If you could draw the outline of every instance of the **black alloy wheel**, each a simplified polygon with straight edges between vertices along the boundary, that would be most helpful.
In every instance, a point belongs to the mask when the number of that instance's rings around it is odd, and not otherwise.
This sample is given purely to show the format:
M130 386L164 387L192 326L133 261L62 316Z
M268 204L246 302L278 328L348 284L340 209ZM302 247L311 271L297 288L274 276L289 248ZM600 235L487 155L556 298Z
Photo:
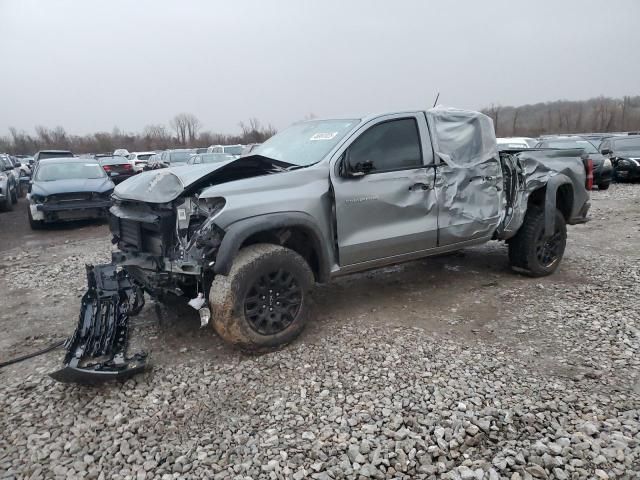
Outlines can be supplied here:
M244 312L249 325L253 330L262 335L274 335L287 329L294 321L300 310L303 300L303 293L298 282L292 273L281 268L275 271L259 276L250 287L244 301Z
M544 228L540 233L535 246L536 250L536 257L541 265L546 268L550 267L561 258L563 247L563 238L562 233L557 227L553 235L545 240L544 235Z

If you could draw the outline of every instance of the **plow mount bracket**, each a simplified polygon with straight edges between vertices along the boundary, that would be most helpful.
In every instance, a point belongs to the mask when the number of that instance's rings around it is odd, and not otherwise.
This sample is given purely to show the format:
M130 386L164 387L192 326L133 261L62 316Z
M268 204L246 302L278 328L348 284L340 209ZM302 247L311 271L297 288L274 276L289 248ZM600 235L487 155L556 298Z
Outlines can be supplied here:
M144 304L144 295L142 289L135 285L124 270L118 271L116 265L86 265L88 289L82 298L79 320L75 331L65 344L66 351L63 368L51 373L51 377L58 381L68 383L95 384L114 379L124 379L144 370L146 366L146 353L138 353L130 357L126 357L128 339L129 317L138 314Z

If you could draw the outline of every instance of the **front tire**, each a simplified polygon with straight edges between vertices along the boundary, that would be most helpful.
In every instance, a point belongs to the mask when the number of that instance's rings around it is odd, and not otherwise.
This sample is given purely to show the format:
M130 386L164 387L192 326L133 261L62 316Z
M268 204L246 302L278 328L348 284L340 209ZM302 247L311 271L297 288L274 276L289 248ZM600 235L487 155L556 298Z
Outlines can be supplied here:
M240 250L227 276L218 275L212 283L209 297L212 325L217 334L226 341L242 349L255 352L266 351L288 344L300 334L307 323L310 307L309 292L313 282L313 274L306 260L297 253L282 246L270 244L255 244Z
M603 190L602 191L609 189L610 185L611 182L606 182L598 185L599 190Z
M19 195L18 185L14 185L13 191L11 194L11 200L13 204L17 204Z
M543 208L533 207L526 214L523 224L517 233L509 242L509 260L513 269L532 277L540 277L552 274L558 267L562 259L566 245L566 225L564 217L557 208L555 212L555 226L553 235L549 239L544 239L545 215Z

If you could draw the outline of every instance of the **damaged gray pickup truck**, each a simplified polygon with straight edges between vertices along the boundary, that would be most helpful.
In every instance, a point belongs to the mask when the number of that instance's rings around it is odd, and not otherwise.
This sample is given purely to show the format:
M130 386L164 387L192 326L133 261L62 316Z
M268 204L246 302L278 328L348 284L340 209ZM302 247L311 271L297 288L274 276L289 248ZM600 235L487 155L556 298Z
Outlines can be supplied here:
M566 242L566 225L586 222L593 167L580 150L537 150L498 153L492 119L476 112L438 107L427 111L413 111L339 120L313 120L296 124L271 138L245 157L201 166L185 166L142 173L115 187L110 222L115 246L109 271L88 272L94 292L85 301L95 303L95 285L111 278L113 292L120 292L120 300L110 306L126 320L131 297L138 311L141 291L160 301L168 295L186 296L199 311L203 324L210 323L223 339L247 350L266 350L292 341L304 327L309 313L309 291L314 282L326 282L341 275L452 251L493 240L504 240L508 243L510 263L515 270L535 277L553 273L561 262ZM74 366L80 368L95 321L100 309L93 306L81 319L65 362L78 359ZM121 362L86 363L89 369L104 372L130 369L119 352ZM133 287L139 294L127 297ZM117 280L127 284L118 288Z

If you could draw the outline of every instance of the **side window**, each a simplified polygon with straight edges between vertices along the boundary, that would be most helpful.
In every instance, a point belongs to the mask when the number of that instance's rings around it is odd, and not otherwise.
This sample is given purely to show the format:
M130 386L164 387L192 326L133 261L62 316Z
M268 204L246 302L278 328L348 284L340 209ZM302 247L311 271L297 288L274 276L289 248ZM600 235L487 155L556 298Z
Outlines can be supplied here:
M348 149L348 162L351 167L372 173L421 167L423 163L418 127L414 118L389 121L373 126L362 134Z
M600 146L599 150L601 151L606 149L610 149L610 142L608 141L604 141Z

